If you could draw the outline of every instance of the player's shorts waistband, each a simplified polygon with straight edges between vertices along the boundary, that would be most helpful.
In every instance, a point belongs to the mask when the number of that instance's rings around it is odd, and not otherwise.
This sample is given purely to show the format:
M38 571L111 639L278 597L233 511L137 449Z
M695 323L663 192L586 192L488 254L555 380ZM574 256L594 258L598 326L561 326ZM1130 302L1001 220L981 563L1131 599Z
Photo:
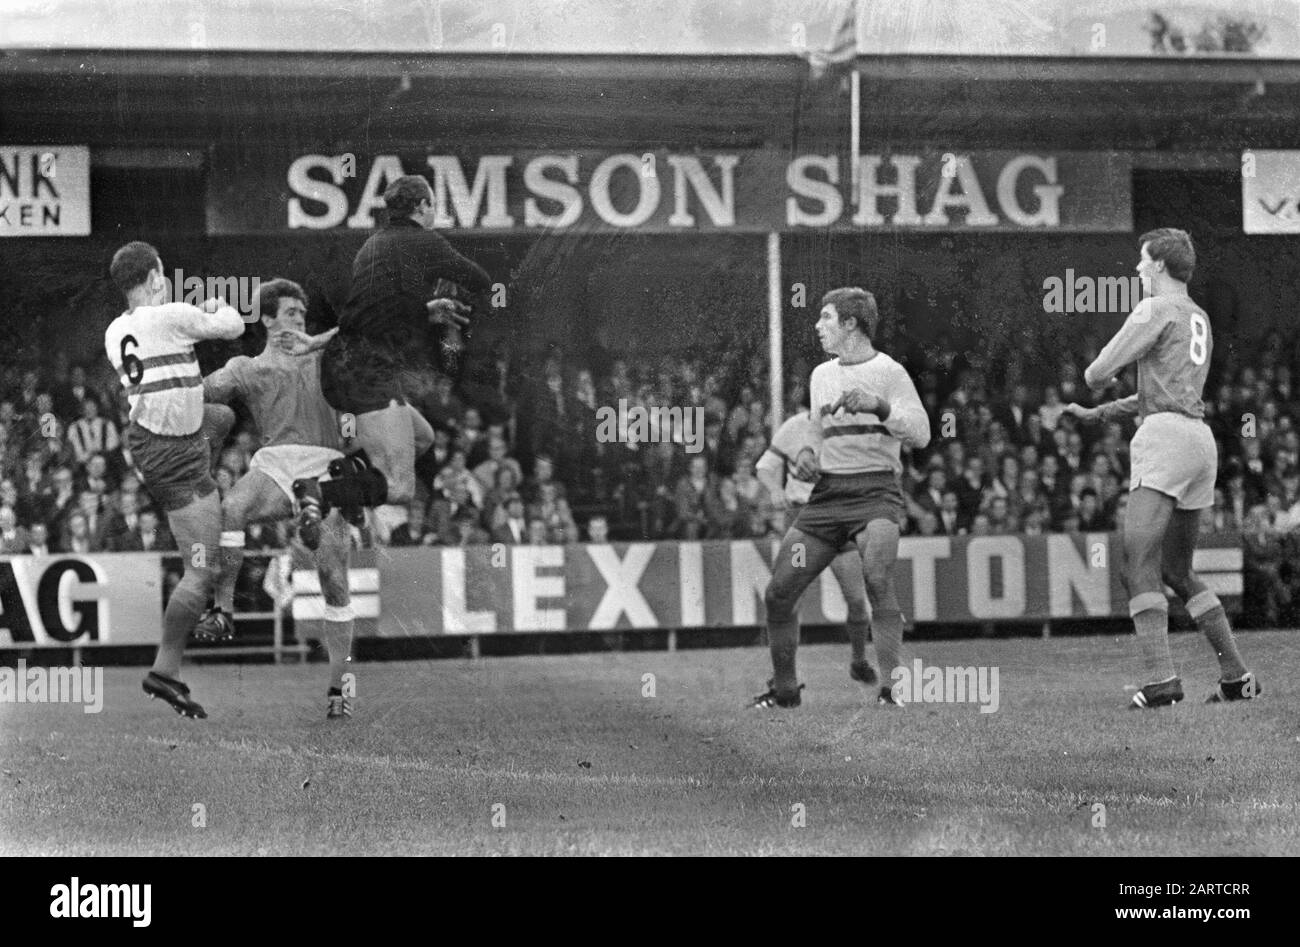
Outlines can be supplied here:
M1144 416L1141 423L1138 427L1138 432L1150 425L1149 430L1158 429L1171 430L1177 430L1200 433L1201 429L1209 430L1208 424L1204 419L1191 416L1180 412L1166 411L1159 411Z
M153 431L137 421L132 420L129 425L127 431L129 433L133 432L138 436L143 436L170 441L192 440L202 429L202 425L194 431L187 434L164 434Z
M819 481L824 480L830 485L838 487L851 486L859 484L867 486L889 485L899 482L899 476L891 470L878 470L856 473L838 473L822 472L819 476Z

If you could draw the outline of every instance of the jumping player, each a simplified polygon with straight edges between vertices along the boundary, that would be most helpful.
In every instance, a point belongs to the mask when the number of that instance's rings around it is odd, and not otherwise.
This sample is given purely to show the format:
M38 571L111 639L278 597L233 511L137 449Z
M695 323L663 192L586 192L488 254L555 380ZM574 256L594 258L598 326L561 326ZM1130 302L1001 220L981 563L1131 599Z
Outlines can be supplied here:
M308 298L299 284L277 278L260 286L257 311L268 336L262 352L254 358L238 356L202 381L207 401L225 405L237 399L246 405L261 436L261 445L253 455L248 472L236 482L222 501L221 568L215 603L195 628L198 636L223 638L233 634L233 596L244 553L247 525L289 518L295 512L293 483L303 479L324 477L332 463L344 457L339 420L320 392L320 356L298 358L285 352L277 342L282 332L304 330ZM325 600L324 627L330 666L327 718L351 717L352 697L343 694L343 677L351 649L354 624L348 581L350 534L343 510L335 508L322 521L314 554Z
M774 508L788 512L788 524L808 501L813 489L813 483L799 478L795 459L804 448L810 445L812 437L808 430L811 425L810 413L806 409L785 420L772 438L772 442L756 464L756 478L768 489ZM851 644L850 677L868 686L876 684L879 677L865 656L870 627L870 619L861 558L854 540L848 540L830 565L843 593L847 606L846 624Z
M430 356L444 371L459 353L461 327L468 326L470 307L454 296L471 297L490 288L490 277L481 267L457 253L435 229L434 195L428 181L418 174L397 178L383 194L389 223L366 240L354 259L351 289L337 329L314 337L290 336L295 354L324 348L320 379L325 399L341 414L355 419L355 438L363 451L349 458L352 473L320 488L326 505L348 506L356 500L352 486L360 484L362 505L377 507L385 534L402 523L415 489L415 464L418 454L432 445L433 433L428 422L407 404L403 376L430 370ZM301 519L307 524L319 515L309 492Z
M1167 584L1180 598L1218 655L1221 680L1208 702L1236 701L1256 697L1262 688L1244 665L1221 601L1191 569L1202 510L1212 506L1218 461L1215 440L1205 420L1202 396L1213 348L1208 316L1189 297L1187 287L1196 263L1191 238L1185 231L1163 227L1142 235L1137 270L1147 294L1084 374L1091 388L1102 390L1124 366L1137 362L1138 391L1129 397L1090 409L1071 404L1066 410L1087 422L1137 414L1139 427L1131 443L1130 493L1124 525L1125 579L1130 597L1129 605L1150 680L1132 697L1131 708L1147 708L1178 703L1185 695L1174 667L1168 641L1168 601L1163 590Z
M202 385L194 343L206 340L239 338L245 327L240 313L220 300L209 300L203 309L184 303L168 302L169 288L158 252L146 242L131 242L115 252L110 269L113 281L127 298L128 309L111 323L105 334L106 354L127 392L131 419L123 440L144 485L164 512L181 554L184 573L166 605L161 645L142 689L152 697L164 699L182 716L202 718L207 715L178 677L185 644L207 602L215 579L222 514L211 470L212 444L219 450L222 438L210 432L215 425L228 430L232 418L227 408L205 413Z
M893 578L904 508L900 479L902 443L921 449L930 441L929 421L912 380L900 364L872 345L880 317L873 294L859 288L838 288L825 294L816 327L824 351L836 358L818 365L811 373L809 443L794 459L797 477L817 483L783 540L765 597L770 648L775 672L768 691L752 700L755 707L797 707L801 701L795 658L800 634L794 608L810 582L835 559L847 540L855 542L863 564L882 676L889 679L898 664L903 622ZM889 686L881 686L878 703L896 705Z

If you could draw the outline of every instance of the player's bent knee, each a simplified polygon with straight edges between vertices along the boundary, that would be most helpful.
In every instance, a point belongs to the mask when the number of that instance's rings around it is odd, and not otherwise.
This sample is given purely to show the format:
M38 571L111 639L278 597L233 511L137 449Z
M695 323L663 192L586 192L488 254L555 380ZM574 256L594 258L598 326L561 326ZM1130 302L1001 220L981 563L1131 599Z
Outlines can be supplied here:
M327 622L349 622L357 616L355 610L345 593L342 602L329 602L329 596L325 596L325 606L324 617Z
M248 524L250 516L248 506L237 500L232 501L229 496L222 502L221 509L222 521L224 530L243 530Z
M793 617L794 609L798 597L791 594L791 590L785 588L773 578L764 595L764 602L769 620L784 621Z
M893 577L892 570L886 570L875 568L868 568L865 573L865 582L869 595L876 597L887 594L893 589Z
M372 496L372 501L370 505L375 506L386 504L399 505L409 504L415 497L415 481L414 476L407 476L402 473L385 478L381 473L378 481L369 488Z
M204 593L214 585L218 577L217 570L209 566L198 566L191 564L187 564L184 573L177 586L178 589L183 588L189 591Z
M1172 589L1179 598L1185 601L1191 593L1192 582L1189 573L1171 570L1162 570L1161 578L1165 585Z
M847 611L847 620L851 622L858 622L868 620L869 616L866 597L846 599Z
M350 600L348 575L346 570L336 571L327 571L317 570L321 580L322 594L327 604L340 606L348 604Z

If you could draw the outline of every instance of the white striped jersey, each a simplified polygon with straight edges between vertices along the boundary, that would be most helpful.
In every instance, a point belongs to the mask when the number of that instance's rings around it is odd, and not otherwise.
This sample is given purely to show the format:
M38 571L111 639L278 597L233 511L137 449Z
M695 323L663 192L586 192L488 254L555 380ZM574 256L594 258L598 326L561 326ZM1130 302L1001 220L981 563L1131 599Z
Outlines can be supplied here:
M868 361L846 366L837 358L818 365L813 369L810 385L811 416L815 423L810 426L815 446L819 443L818 460L822 473L846 474L888 470L900 475L902 471L900 452L903 442L914 448L924 448L930 441L929 420L913 382L902 365L885 353L877 351ZM891 406L884 422L872 412L851 413L842 410L831 416L830 409L844 393L853 389L863 389L881 396Z
M223 306L215 313L208 313L189 303L166 303L161 305L137 307L114 320L105 332L106 353L128 395L131 420L152 433L169 436L189 435L199 431L203 418L203 386L194 345L197 341L238 338L244 330L244 322L238 311L229 306Z
M816 448L816 443L810 429L812 425L809 412L802 411L785 420L772 437L772 442L758 462L758 467L775 469L784 468L784 490L787 500L792 504L803 504L808 502L813 488L813 482L798 479L795 475L797 457L804 448Z

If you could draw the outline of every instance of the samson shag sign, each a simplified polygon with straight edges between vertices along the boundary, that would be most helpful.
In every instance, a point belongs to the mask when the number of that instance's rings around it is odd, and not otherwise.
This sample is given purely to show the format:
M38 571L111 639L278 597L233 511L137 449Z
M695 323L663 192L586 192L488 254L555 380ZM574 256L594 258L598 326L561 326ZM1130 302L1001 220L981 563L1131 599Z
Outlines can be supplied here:
M429 179L435 196L438 229L467 232L634 232L661 233L841 230L1124 232L1132 229L1130 160L1117 153L947 152L863 154L855 190L846 156L833 154L783 155L771 151L717 152L487 154L471 157L437 154L334 152L291 156L218 150L213 156L209 178L208 230L215 234L279 231L307 233L335 230L370 230L382 219L382 192L395 177L416 172Z

